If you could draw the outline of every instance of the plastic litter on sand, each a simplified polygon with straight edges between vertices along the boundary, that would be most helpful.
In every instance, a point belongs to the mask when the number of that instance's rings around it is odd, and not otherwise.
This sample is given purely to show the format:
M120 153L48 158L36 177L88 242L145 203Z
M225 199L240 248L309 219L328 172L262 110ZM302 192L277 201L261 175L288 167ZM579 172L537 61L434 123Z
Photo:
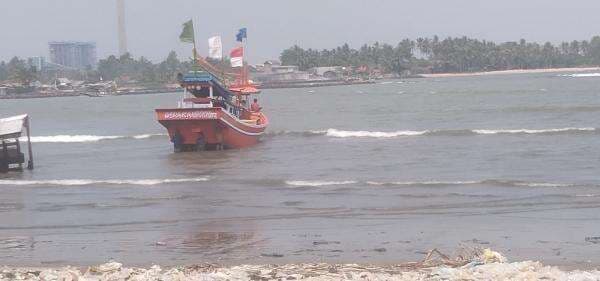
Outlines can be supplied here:
M147 268L126 268L120 263L114 261L82 270L74 267L68 267L49 269L0 267L0 280L95 280L99 281L110 280L253 280L600 280L600 271L563 271L555 267L543 265L539 262L530 261L509 263L500 253L486 249L477 251L476 255L470 254L460 254L455 258L451 259L436 250L432 250L423 261L389 266L372 266L352 264L337 265L331 264L246 265L227 267L221 267L211 264L206 264L165 269L157 265Z

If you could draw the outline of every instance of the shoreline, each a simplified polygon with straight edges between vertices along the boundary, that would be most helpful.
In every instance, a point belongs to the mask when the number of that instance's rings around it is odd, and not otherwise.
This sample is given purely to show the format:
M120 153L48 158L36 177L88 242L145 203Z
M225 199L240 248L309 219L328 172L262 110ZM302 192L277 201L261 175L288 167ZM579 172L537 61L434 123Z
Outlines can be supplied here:
M19 262L15 263L0 263L0 281L3 281L2 272L7 269L14 271L24 270L28 271L34 270L47 270L76 269L83 270L98 267L102 267L115 262L124 268L149 269L157 265L166 269L172 269L186 267L196 267L205 265L226 270L242 267L288 267L301 268L305 266L318 264L337 267L352 266L359 266L386 270L392 268L412 270L418 269L420 270L444 267L453 268L464 268L470 265L496 264L511 265L522 263L536 263L565 272L584 271L588 272L597 271L600 279L600 263L589 260L571 261L562 261L553 260L550 256L528 255L517 257L506 255L510 250L499 252L477 245L464 244L450 252L444 253L437 248L427 251L419 251L420 255L412 258L404 259L388 259L377 261L361 261L349 259L340 260L335 258L314 260L308 259L287 259L282 257L289 255L280 253L262 254L250 260L229 261L219 258L212 260L203 259L174 262L126 262L127 258L109 258L94 262L76 262L65 260L50 261L32 264Z
M529 69L520 69L493 71L458 73L448 73L418 74L413 76L397 79L426 78L441 78L486 76L499 75L533 74L548 73L556 73L567 72L576 73L594 71L600 71L600 66L596 67L555 68ZM108 94L102 95L97 93L83 92L66 92L46 93L34 92L19 94L9 94L4 96L0 96L0 100L7 99L30 99L49 98L72 97L82 96L93 97L116 96L156 94L178 92L182 89L162 88L160 89L151 89L136 91L122 92L114 94ZM377 84L374 80L345 81L338 80L328 81L312 81L300 81L277 83L267 83L258 88L263 89L313 88L337 86L352 85Z
M352 81L336 80L331 80L329 81L325 80L321 81L315 80L311 80L309 81L295 81L287 82L267 83L260 85L258 89L282 89L305 88L318 88L336 86L352 85L356 85L375 84L376 82L372 80L356 80Z
M480 72L458 73L447 73L425 74L419 74L424 78L435 78L458 77L485 76L490 75L499 75L522 74L550 73L571 72L579 72L596 71L600 71L600 67L577 67L573 68L553 68L531 69L520 69L506 70L494 71Z
M78 92L54 93L51 94L36 92L27 93L15 95L16 94L12 94L5 96L0 96L0 100L4 99L8 100L29 99L55 98L74 97L88 97L92 98L109 96L113 97L118 96L145 95L155 94L174 93L183 91L179 89L172 89L166 88L164 89L152 89L140 91L136 91L120 92L113 94L106 94L102 95L97 93L82 92Z

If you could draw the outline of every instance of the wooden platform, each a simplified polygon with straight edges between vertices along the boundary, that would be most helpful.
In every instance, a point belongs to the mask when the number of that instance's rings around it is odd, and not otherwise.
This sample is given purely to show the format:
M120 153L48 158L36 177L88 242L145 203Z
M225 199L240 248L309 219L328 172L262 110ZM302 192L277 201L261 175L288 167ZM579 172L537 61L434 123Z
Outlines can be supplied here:
M8 118L0 119L0 173L5 173L12 170L22 171L26 160L25 155L22 151L20 139L24 130L24 128L27 136L27 147L29 159L26 167L33 170L33 161L29 130L29 117L26 115L21 115Z
M22 170L23 165L25 162L25 157L24 153L20 152L20 146L18 141L8 142L3 140L0 144L0 172L6 172L10 170Z

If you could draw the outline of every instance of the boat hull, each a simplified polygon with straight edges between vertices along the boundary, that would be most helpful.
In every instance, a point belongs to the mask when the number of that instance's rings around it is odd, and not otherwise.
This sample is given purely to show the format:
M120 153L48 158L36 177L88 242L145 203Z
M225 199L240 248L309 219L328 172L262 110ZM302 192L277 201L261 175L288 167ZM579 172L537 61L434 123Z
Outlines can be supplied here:
M171 141L178 137L181 144L189 147L198 145L200 138L207 148L230 148L237 149L252 146L258 143L264 134L268 124L268 120L264 114L258 113L258 122L249 120L241 120L236 118L221 108L187 108L165 109L156 109L157 121L167 129Z

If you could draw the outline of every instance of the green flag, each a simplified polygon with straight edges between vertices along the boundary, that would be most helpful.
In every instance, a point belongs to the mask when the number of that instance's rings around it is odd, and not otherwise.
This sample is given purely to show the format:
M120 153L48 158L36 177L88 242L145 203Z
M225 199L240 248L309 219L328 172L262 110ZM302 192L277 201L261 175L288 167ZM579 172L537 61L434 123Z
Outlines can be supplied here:
M194 29L192 20L189 20L189 21L183 24L183 30L180 36L180 38L181 42L190 43L195 43Z

